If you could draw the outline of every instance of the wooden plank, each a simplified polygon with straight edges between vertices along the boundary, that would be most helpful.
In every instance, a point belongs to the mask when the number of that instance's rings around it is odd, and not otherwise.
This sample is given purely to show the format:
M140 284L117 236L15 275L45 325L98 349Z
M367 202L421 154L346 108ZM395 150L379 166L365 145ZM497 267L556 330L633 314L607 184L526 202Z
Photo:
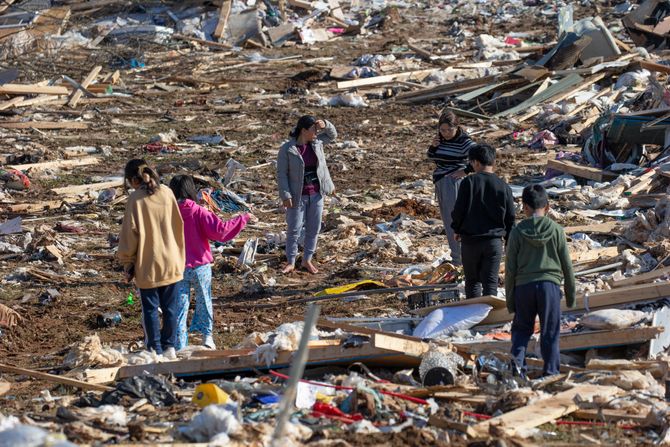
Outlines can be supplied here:
M490 305L495 309L506 308L506 299L490 295L481 297L466 299L433 306L411 310L409 313L420 316L424 316L437 309L448 307L461 306L473 304L486 304Z
M633 285L646 283L662 277L666 275L670 275L670 267L664 267L656 270L640 274L637 274L631 277L619 280L610 280L609 283L612 288L618 288L631 286Z
M93 384L65 377L35 371L11 366L3 364L0 364L0 372L19 375L24 375L38 379L70 386L86 390L97 391L110 391L114 389L108 386Z
M228 22L232 7L232 0L224 0L220 8L219 12L219 16L216 28L212 35L217 39L219 39L223 36Z
M648 421L649 413L643 414L632 414L626 413L626 410L602 409L579 409L571 414L572 416L577 419L589 420L603 422L608 422L629 421L643 424Z
M88 129L88 123L81 122L65 121L56 122L46 121L29 121L25 122L0 122L0 128L19 129L32 129L30 128L39 129Z
M577 92L586 88L599 81L609 74L605 72L603 73L595 74L586 80L578 84L578 85L566 92L561 93L553 94L548 98L544 99L542 102L550 100L554 103L557 103L571 96ZM538 109L533 111L529 112L518 118L518 122L522 122L538 114L541 111ZM552 88L550 87L542 94L546 94Z
M51 189L51 191L57 194L62 195L76 195L109 188L114 188L121 187L125 184L123 180L116 180L112 181L81 185L77 185Z
M293 351L288 351L279 352L273 364L269 365L257 361L255 354L244 356L224 358L203 358L143 365L131 365L120 367L118 375L119 379L145 374L173 374L177 376L192 376L206 374L219 374L249 371L255 369L264 370L288 367L292 361ZM366 343L358 347L346 348L339 346L332 346L310 350L308 365L314 365L350 364L356 362L364 362L368 365L415 367L420 363L420 359L415 357L400 354L376 348L370 343Z
M64 95L70 94L68 88L64 86L41 86L35 85L13 84L12 83L0 85L0 94L16 95L35 94Z
M634 360L634 361L623 359L601 359L595 358L590 360L586 365L586 370L613 371L630 371L634 370L644 372L649 372L654 378L659 379L664 378L668 370L668 362L660 360Z
M82 11L100 8L100 7L114 5L127 5L131 3L129 0L90 0L92 1L77 2L70 5L71 11Z
M566 334L561 334L559 343L561 351L572 351L599 348L621 346L643 343L647 342L655 338L664 331L664 327L642 327L638 328L629 328L613 330L592 331ZM511 347L511 341L497 341L455 343L454 345L462 352L476 353L489 351L500 352L508 352ZM539 352L539 341L531 340L528 345L528 352Z
M623 390L616 387L612 387L593 385L576 385L575 387L552 396L537 400L532 404L517 409L474 425L468 432L473 436L484 436L489 434L489 430L493 427L499 427L506 435L513 436L518 431L533 428L570 414L579 408L576 402L576 397L580 400L591 400L596 397L601 397L605 399L622 394Z
M599 182L609 179L616 178L618 175L612 172L589 166L580 165L572 161L566 160L548 160L547 164L547 168L551 168L565 173Z
M4 102L0 103L0 111L3 110L9 109L16 106L18 104L25 100L25 96L17 96L13 98Z
M639 302L654 301L661 298L670 297L670 280L656 283L637 285L598 292L587 295L581 295L577 296L574 309L568 308L564 300L561 303L561 312L566 313L583 312L587 309L594 310L604 308L614 308L619 305ZM512 320L513 316L506 309L492 310L485 320L480 323L480 325L503 324Z
M61 201L43 201L35 203L15 204L6 206L6 211L15 214L28 214L37 212L41 212L54 209L58 209L63 205L64 201L60 200Z
M81 85L83 88L87 88L92 83L102 70L102 66L95 66L82 82ZM68 104L72 108L76 107L77 104L82 97L84 93L78 88L73 94Z
M670 74L670 66L665 65L646 60L644 60L639 62L640 67L651 71L660 72L668 74Z
M513 107L503 111L495 115L496 118L509 116L527 110L531 107L548 100L555 96L560 94L573 86L583 82L583 78L576 74L571 74L562 79L558 82L540 93L532 97Z
M419 70L392 74L358 79L347 81L342 81L337 83L337 89L346 89L358 87L383 84L392 81L396 81L400 80L405 81L418 77L424 77L435 71L433 68L428 70Z
M66 160L60 160L45 162L16 165L9 165L10 168L22 171L33 170L38 170L58 168L68 168L80 166L97 164L101 161L101 157L85 157L81 158Z
M430 349L430 345L428 343L420 341L397 337L392 334L375 333L373 336L373 345L377 348L385 350L392 351L415 357L420 357Z
M624 194L629 195L633 195L641 193L646 192L650 189L652 183L657 177L657 172L653 169L651 169L638 177L638 182L634 185L624 192Z
M0 4L0 13L4 12L7 9L17 0L3 0L2 4Z
M58 102L64 104L66 103L66 99L62 99L62 96L48 95L39 95L33 98L25 99L16 104L15 107L24 107L44 104L47 103Z
M5 394L10 391L11 387L11 385L9 382L2 380L0 380L0 396L4 395Z
M253 349L241 349L219 350L213 350L206 349L192 352L191 358L198 357L224 357L243 356L252 354L257 350ZM341 346L341 340L337 339L326 339L324 340L313 340L308 343L308 347L311 349L320 348L330 346Z
M176 33L172 35L172 38L180 40L198 43L202 45L211 47L215 48L226 49L231 49L232 45L227 44L218 42L209 41L179 34Z
M119 367L110 367L108 368L86 369L81 374L85 382L95 384L107 384L115 382L118 374Z
M618 256L618 247L603 247L601 248L593 248L588 250L572 251L570 252L570 256L573 263L578 263L592 261L602 258L610 258Z
M594 96L587 101L583 104L570 111L566 116L573 116L585 109L589 107L594 107L593 101L599 98L612 92L612 86L604 88Z
M582 233L605 233L605 234L613 232L619 225L619 222L615 221L611 221L607 222L595 224L564 227L564 232L567 234Z

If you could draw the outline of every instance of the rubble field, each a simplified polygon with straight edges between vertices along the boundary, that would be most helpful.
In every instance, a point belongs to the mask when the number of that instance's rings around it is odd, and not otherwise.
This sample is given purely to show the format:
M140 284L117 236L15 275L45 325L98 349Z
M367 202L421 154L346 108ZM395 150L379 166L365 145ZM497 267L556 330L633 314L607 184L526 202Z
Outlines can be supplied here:
M240 0L139 1L135 0L3 0L0 9L0 446L139 445L481 446L506 445L669 445L668 368L670 340L670 89L670 7L657 0L630 2L590 1L568 4L544 1ZM577 307L562 307L561 374L544 378L538 337L529 344L529 378L521 378L510 364L511 316L505 306L502 264L499 295L464 301L462 268L453 266L431 179L434 163L426 157L441 111L454 111L471 138L497 148L496 172L512 187L520 220L522 187L541 182L551 196L551 217L565 228L577 281ZM145 158L166 185L175 174L192 174L207 207L225 219L250 209L258 219L229 244L213 243L214 350L204 348L196 335L174 361L144 350L139 291L126 281L115 254L128 191L123 179L124 164L132 158ZM286 225L275 178L277 152L300 116L309 114L334 123L339 137L325 151L337 194L326 199L316 260L320 273L282 273Z

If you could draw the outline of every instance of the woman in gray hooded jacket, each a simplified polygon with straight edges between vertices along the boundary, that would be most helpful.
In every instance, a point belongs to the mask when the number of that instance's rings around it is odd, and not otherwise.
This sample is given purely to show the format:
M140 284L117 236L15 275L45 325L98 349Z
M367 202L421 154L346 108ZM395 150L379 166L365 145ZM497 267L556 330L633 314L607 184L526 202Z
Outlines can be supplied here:
M304 247L302 266L313 274L319 271L311 261L316 249L318 235L321 226L323 207L323 196L333 194L335 189L326 163L323 146L335 140L337 132L332 123L307 115L301 117L290 135L290 139L279 148L277 163L277 180L280 198L286 211L287 231L286 253L287 263L282 273L288 273L294 270L298 251L298 241L303 225L305 230Z

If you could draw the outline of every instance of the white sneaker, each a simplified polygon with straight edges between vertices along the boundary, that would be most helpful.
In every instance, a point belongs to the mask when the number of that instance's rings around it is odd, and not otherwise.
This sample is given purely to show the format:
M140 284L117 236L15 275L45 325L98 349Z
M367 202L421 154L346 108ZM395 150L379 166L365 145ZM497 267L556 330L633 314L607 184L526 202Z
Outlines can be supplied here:
M215 344L212 336L210 335L208 335L204 337L203 345L208 348L214 350L216 349L216 345Z
M177 358L176 352L174 347L169 347L163 352L163 356L169 360L176 360Z

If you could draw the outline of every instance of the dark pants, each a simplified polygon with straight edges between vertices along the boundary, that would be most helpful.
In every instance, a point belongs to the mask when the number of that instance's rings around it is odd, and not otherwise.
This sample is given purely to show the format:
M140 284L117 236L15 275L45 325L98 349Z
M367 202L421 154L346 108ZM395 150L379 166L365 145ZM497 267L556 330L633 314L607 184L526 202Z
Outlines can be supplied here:
M152 289L140 289L142 305L144 327L146 336L146 348L155 350L156 354L162 354L164 349L175 346L177 331L177 323L179 311L179 299L177 283ZM162 329L159 320L159 306L162 312L163 320Z
M482 297L482 295L497 295L498 282L501 258L503 253L502 238L486 239L464 240L461 243L461 255L465 278L465 288L466 298Z
M539 281L517 286L514 291L515 312L511 331L513 360L525 376L527 368L525 357L528 343L534 331L536 315L540 320L540 340L541 354L544 362L543 375L553 375L559 373L560 363L559 340L561 313L560 301L561 293L558 285L549 281Z

